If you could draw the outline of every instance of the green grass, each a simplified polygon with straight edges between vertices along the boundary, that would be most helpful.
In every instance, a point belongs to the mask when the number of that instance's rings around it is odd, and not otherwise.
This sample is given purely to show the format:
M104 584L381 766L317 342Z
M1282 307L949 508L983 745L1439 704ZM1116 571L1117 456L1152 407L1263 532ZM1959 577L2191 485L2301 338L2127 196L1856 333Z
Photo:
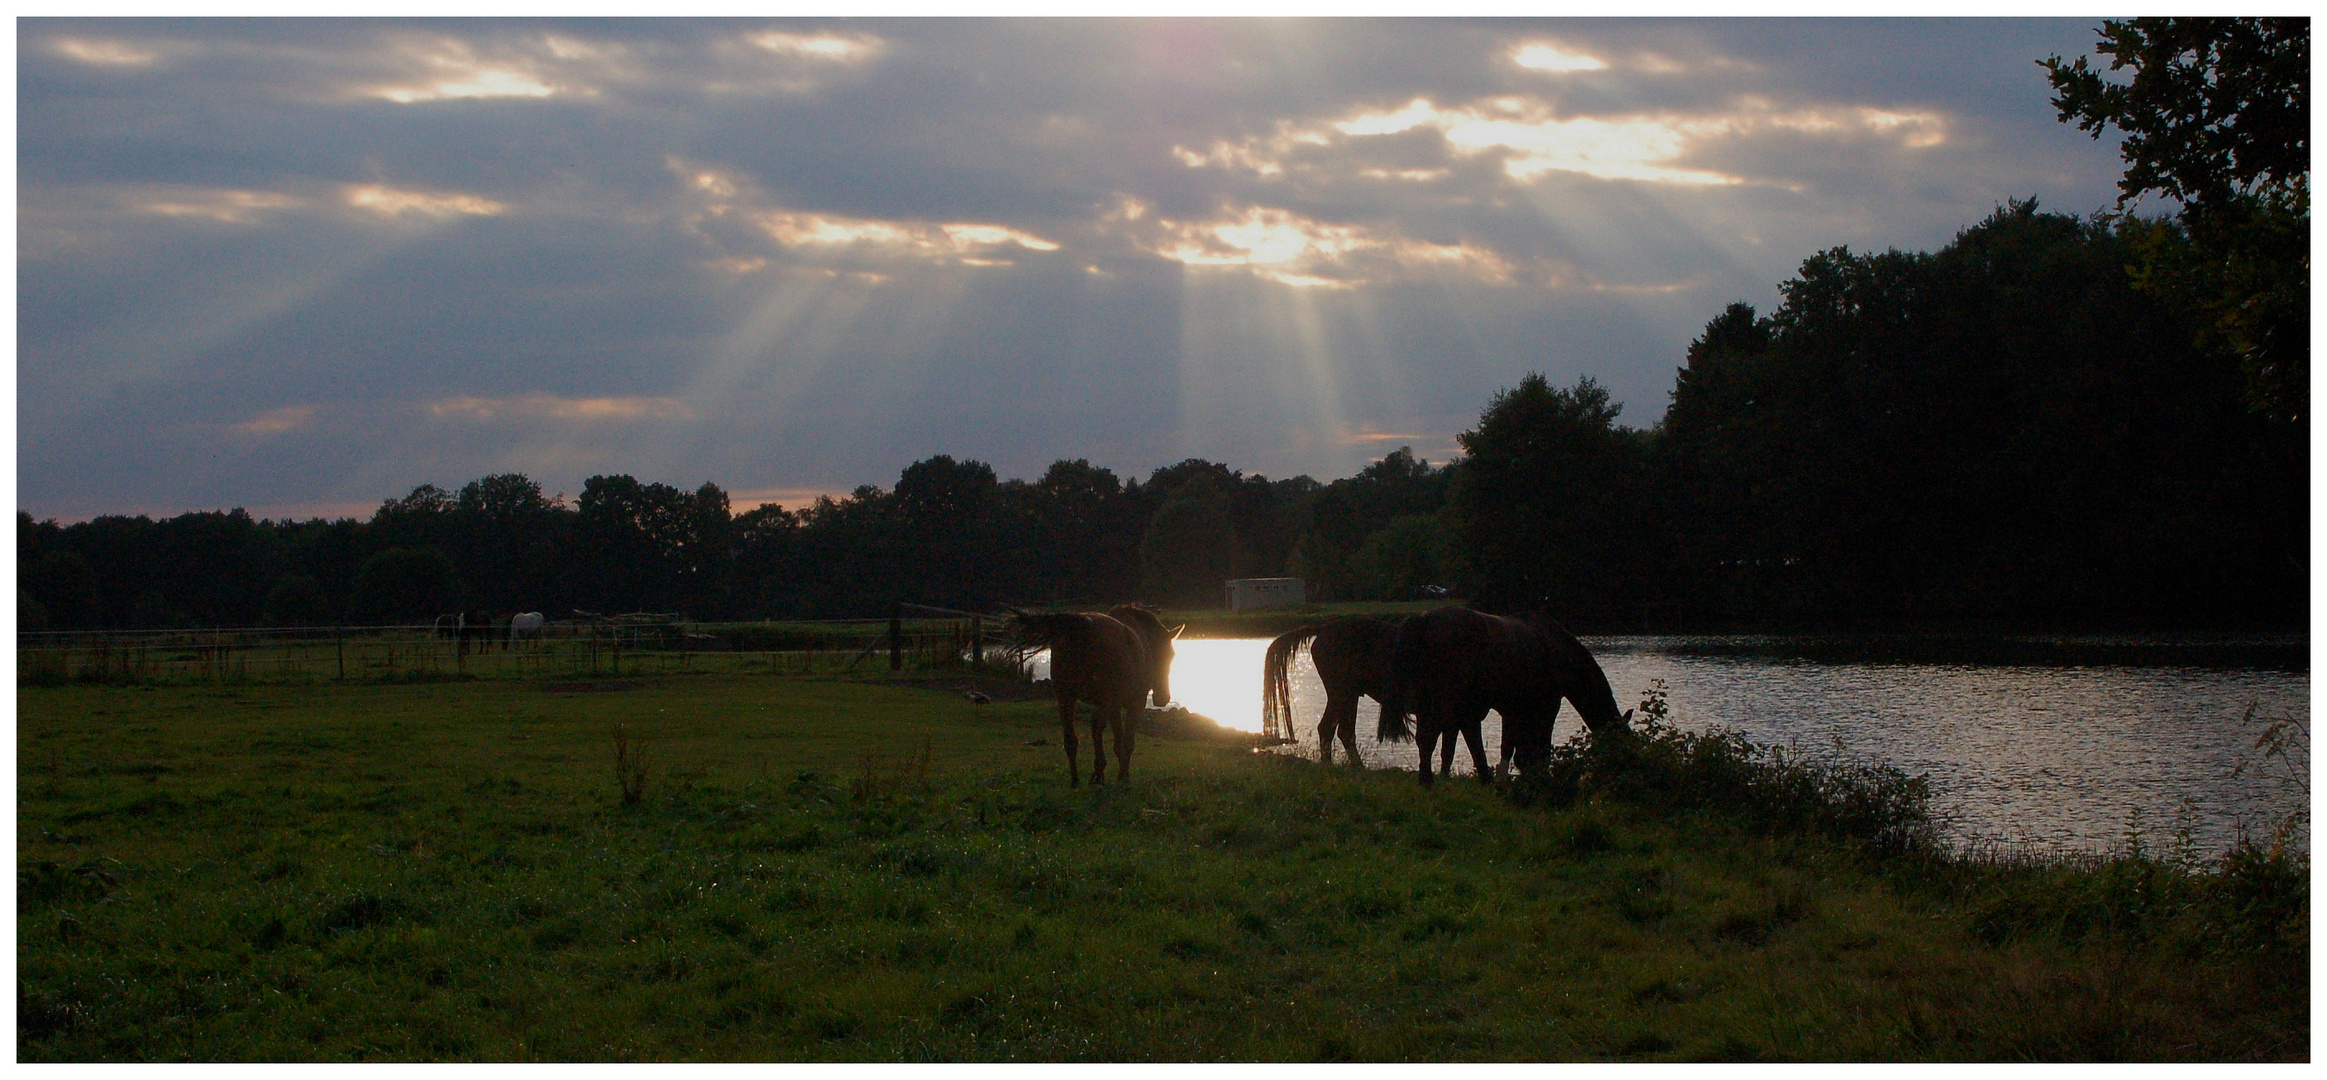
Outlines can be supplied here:
M2258 940L2206 883L2260 880L2141 862L2011 864L1882 853L1844 828L1734 814L1706 795L1698 758L1645 756L1671 784L1580 781L1525 805L1468 781L1420 790L1409 773L1331 769L1211 743L1141 738L1130 783L1068 789L1051 705L1040 700L975 706L951 691L824 679L717 673L558 684L497 680L358 686L62 686L19 689L18 1054L21 1060L703 1060L2300 1059L2308 1053L2307 920ZM613 743L617 724L645 764L641 800L625 807Z

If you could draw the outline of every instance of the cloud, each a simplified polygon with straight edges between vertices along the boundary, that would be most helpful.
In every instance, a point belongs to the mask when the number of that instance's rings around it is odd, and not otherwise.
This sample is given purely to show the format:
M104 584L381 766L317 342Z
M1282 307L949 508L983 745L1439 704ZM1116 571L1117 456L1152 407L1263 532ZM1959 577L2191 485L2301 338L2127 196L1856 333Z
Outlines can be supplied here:
M50 40L49 47L55 52L79 63L101 67L142 67L152 65L158 58L158 53L117 40L105 40L74 37L58 37Z
M135 212L155 216L204 219L229 224L253 224L265 212L290 209L305 205L305 200L283 193L253 190L158 187L123 193L123 201Z
M1532 70L1562 73L1605 70L1609 65L1599 58L1550 42L1534 42L1520 47L1513 52L1512 59L1518 66Z
M770 30L747 35L745 39L752 45L779 56L842 64L860 63L874 56L882 45L880 39L867 35L805 34Z
M694 203L683 215L690 229L722 250L709 264L734 275L764 270L772 253L815 261L841 257L872 263L935 262L980 268L1013 265L1013 252L1051 253L1062 250L1062 244L1021 228L989 222L867 217L778 205L756 181L738 171L672 158L665 166L681 178L682 199Z
M1328 224L1285 208L1260 205L1223 205L1207 218L1196 220L1157 219L1139 240L1149 253L1192 267L1236 269L1295 288L1344 288L1434 274L1451 274L1486 283L1507 284L1526 276L1514 263L1488 246L1468 243L1439 243L1403 235L1393 224Z
M389 87L374 91L376 96L404 104L451 99L516 97L521 98L548 97L556 91L524 73L502 69L484 68L463 75L421 86Z
M248 420L228 426L233 430L250 435L276 435L306 429L313 426L318 410L315 405L294 405L268 410Z
M425 408L434 419L484 424L505 421L611 424L689 419L694 413L685 403L675 398L638 396L570 398L544 394L532 394L514 397L496 398L461 396L429 402Z
M346 205L389 218L411 215L442 219L464 215L491 216L502 214L508 209L505 205L492 199L465 193L404 190L376 184L350 186L343 192Z
M1174 145L1172 155L1187 167L1241 170L1266 179L1286 178L1295 154L1306 154L1299 167L1312 174L1338 168L1361 178L1426 182L1449 177L1446 167L1391 167L1359 163L1366 141L1434 129L1455 158L1498 156L1509 179L1526 184L1552 173L1570 173L1598 179L1684 186L1721 186L1760 181L1792 186L1786 177L1757 177L1686 165L1711 143L1764 141L1775 134L1805 135L1830 140L1888 143L1910 150L1930 149L1948 141L1949 120L1937 110L1899 110L1868 106L1840 105L1781 108L1764 98L1746 97L1694 112L1622 113L1607 115L1562 115L1551 100L1519 93L1480 99L1445 109L1420 96L1395 109L1364 111L1317 126L1282 119L1270 135L1237 143L1220 139L1201 152Z

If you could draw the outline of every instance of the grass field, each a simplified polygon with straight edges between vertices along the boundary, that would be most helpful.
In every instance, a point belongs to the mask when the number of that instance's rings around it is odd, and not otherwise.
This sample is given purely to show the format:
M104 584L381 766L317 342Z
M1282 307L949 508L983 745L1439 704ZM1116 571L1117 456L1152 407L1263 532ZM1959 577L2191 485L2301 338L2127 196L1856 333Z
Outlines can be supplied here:
M1051 705L1036 699L972 706L956 688L758 673L701 673L583 681L469 680L362 686L49 685L19 689L18 1052L20 1060L722 1060L2295 1059L2308 1055L2308 930L2303 859L2241 870L2132 857L2085 865L1882 855L1854 838L1613 784L1533 805L1466 782L1420 790L1409 772L1326 769L1219 741L1140 740L1130 783L1068 789ZM619 728L639 796L626 804L614 746Z

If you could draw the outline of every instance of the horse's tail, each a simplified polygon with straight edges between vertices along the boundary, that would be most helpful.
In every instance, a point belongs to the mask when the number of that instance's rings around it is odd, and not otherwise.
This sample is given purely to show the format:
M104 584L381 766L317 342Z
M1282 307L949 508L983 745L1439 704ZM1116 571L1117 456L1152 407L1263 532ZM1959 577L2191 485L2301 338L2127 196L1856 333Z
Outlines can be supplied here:
M1406 718L1417 705L1415 688L1423 675L1426 664L1424 639L1428 616L1414 616L1397 626L1394 632L1389 679L1389 700L1382 701L1377 726L1377 740L1385 742L1405 742L1414 734Z
M1284 634L1271 641L1265 653L1263 679L1263 706L1264 738L1292 739L1293 714L1290 701L1289 670L1295 657L1303 646L1310 644L1322 629L1322 624L1312 624Z

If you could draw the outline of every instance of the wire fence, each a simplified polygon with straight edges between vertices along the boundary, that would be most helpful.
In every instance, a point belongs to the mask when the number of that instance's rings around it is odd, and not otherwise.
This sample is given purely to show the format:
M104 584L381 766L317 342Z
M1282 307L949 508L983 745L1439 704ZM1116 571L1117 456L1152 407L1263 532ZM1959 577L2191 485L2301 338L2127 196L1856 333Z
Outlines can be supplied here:
M784 674L829 674L859 671L871 665L914 670L979 665L987 654L983 621L979 617L696 623L666 616L546 622L537 632L513 634L505 627L469 635L434 625L231 628L130 631L26 631L17 636L18 685L120 682L376 683L468 678L590 678L692 671L754 671Z

